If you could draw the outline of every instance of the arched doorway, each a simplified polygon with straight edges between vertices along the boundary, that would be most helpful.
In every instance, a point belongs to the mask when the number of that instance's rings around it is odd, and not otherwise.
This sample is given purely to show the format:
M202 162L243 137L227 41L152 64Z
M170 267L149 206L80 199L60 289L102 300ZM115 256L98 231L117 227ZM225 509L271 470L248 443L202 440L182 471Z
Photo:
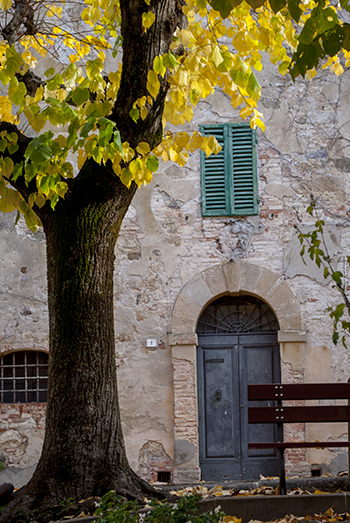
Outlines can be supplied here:
M198 342L197 355L199 434L199 462L203 480L223 481L230 479L248 479L259 478L260 474L267 476L278 474L278 459L275 450L248 450L248 442L261 441L272 441L277 438L275 425L247 425L247 384L281 382L280 352L277 339L278 323L275 315L266 303L254 296L245 296L224 296L211 303L200 316L197 327Z

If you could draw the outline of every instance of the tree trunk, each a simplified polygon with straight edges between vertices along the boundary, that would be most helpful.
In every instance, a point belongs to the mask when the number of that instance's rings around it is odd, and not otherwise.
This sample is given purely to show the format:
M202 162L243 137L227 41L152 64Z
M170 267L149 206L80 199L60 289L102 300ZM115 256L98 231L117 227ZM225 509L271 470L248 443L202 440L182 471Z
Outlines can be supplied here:
M128 190L116 176L110 179L106 168L89 161L69 197L57 204L55 212L46 214L43 220L47 244L48 297L50 325L49 382L45 438L41 457L33 478L20 493L22 511L24 497L27 510L36 507L39 499L41 507L57 505L61 499L73 498L77 501L114 489L128 496L141 497L141 491L147 492L147 485L130 469L126 456L120 422L117 389L113 311L114 304L113 297L114 248L122 220L129 206L136 188L135 183ZM17 521L18 514L11 517L6 509L0 521ZM96 176L100 182L96 188Z

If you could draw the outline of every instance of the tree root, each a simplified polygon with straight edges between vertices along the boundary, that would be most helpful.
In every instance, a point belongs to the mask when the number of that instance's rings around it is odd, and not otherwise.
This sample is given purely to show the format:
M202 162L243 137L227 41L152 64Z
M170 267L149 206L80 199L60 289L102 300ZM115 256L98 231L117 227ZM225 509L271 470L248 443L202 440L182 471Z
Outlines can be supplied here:
M78 516L83 513L87 516L94 514L100 498L106 492L99 492L98 495L92 495L86 499L77 501L71 498L65 499L57 495L50 494L34 486L30 483L13 493L9 503L5 506L0 515L0 523L47 523L51 521L58 521L62 519L66 516ZM125 502L133 500L144 503L144 498L166 499L168 501L174 501L175 498L168 493L164 491L156 489L133 473L129 484L125 485L123 481L114 481L109 490L114 490L124 498Z

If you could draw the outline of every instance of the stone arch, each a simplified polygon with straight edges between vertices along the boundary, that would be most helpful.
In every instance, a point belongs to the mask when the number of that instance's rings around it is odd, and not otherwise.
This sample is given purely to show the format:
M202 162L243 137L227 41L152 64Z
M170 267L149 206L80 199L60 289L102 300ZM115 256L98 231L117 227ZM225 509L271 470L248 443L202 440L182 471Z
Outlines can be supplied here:
M198 419L196 361L197 335L196 330L199 317L208 304L223 295L232 295L247 294L255 296L266 302L275 314L279 323L278 339L280 343L282 366L282 381L284 381L283 372L283 358L302 361L306 337L302 330L302 318L300 302L284 279L272 271L242 259L238 259L208 268L197 274L186 283L177 297L172 313L169 341L172 356L174 383L174 453L175 457L173 478L175 483L186 482L190 483L201 480L198 456Z
M172 315L171 330L172 335L184 333L195 333L198 319L201 313L210 302L224 294L250 294L260 298L266 302L274 312L279 322L281 331L300 331L302 327L302 321L300 305L299 301L284 279L270 270L240 259L211 267L196 275L185 284L175 303Z

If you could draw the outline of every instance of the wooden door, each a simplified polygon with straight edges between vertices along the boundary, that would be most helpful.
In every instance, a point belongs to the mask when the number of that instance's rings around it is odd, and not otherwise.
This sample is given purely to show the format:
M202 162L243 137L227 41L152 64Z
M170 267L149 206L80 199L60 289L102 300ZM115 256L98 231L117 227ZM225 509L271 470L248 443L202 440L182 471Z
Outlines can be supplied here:
M278 475L278 459L275 450L248 450L248 442L261 441L273 441L277 439L276 428L272 425L247 425L247 383L263 383L280 382L280 371L279 350L277 342L276 321L270 325L274 329L257 332L250 326L250 332L241 332L237 333L219 332L211 333L209 328L204 329L203 325L207 318L203 312L198 327L199 340L197 357L198 379L199 430L199 450L202 479L214 481L222 481L230 479L257 479L261 475ZM234 298L222 298L210 306L206 311L210 318L222 318L223 306L227 323L228 304L231 311L239 312L247 324L251 323L248 316L249 309L255 310L258 301L260 318L267 306L255 298L248 297L248 303L243 303L241 296L238 300ZM217 311L213 315L213 305L221 307L221 314ZM231 329L234 322L236 328L240 324L240 330L244 330L241 323L231 321Z

